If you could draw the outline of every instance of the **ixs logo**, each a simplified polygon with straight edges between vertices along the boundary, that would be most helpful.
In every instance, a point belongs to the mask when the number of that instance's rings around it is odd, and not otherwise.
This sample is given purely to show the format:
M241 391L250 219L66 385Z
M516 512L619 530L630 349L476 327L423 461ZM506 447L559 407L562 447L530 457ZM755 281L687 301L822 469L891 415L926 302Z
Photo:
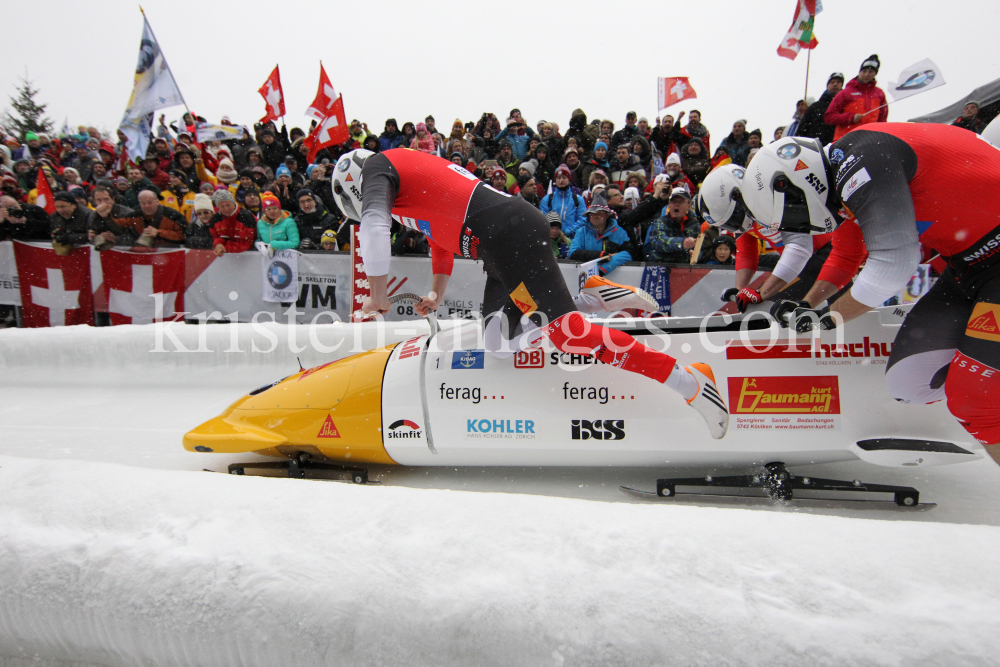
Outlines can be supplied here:
M804 413L840 414L839 382L837 376L779 376L775 377L728 377L728 386L731 403L731 411L735 414L781 414Z
M388 438L422 438L423 434L421 428L417 423L410 420L398 420L389 425L389 430L386 434Z
M464 227L461 239L461 250L463 257L475 259L478 259L478 246L480 242L479 238L473 234L470 227Z
M545 368L545 356L544 351L540 348L530 349L516 352L514 356L514 368Z
M571 436L573 440L587 440L591 439L600 440L621 440L626 437L625 426L625 420L593 420L571 420Z
M820 178L816 176L812 171L805 178L806 182L810 184L814 188L817 193L821 195L827 190L827 186L823 184Z

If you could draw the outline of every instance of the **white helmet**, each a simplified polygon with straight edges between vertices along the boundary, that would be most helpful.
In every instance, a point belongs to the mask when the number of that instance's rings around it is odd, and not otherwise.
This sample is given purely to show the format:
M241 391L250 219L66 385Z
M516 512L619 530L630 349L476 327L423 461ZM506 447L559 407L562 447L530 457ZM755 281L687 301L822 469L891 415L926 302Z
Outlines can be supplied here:
M815 234L832 232L844 221L839 214L840 202L828 176L832 168L822 145L818 140L804 137L786 137L778 140L760 149L748 165L742 188L742 197L751 216L769 232L784 231Z
M981 137L989 142L995 147L1000 148L1000 116L998 116L985 127L982 132Z
M362 169L366 160L375 153L364 149L356 149L341 156L336 165L332 187L338 206L342 213L350 219L356 221L360 221L362 208L361 179Z
M706 176L695 202L695 212L709 224L737 234L750 230L754 221L748 214L742 198L741 189L746 171L738 165L729 164L714 169Z

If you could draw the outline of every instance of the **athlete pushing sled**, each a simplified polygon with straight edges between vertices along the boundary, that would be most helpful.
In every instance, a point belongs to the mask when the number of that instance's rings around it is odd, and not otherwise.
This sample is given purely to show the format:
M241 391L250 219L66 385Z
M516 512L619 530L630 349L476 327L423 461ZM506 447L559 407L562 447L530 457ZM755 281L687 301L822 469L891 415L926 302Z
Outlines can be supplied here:
M444 296L456 255L483 261L487 276L482 309L488 316L485 333L486 350L503 357L547 337L559 351L591 354L604 363L649 377L674 390L705 419L713 439L725 437L730 415L717 389L711 367L698 362L682 368L673 357L644 346L628 334L591 323L579 311L595 312L600 307L655 309L644 292L597 277L590 278L576 301L570 294L549 245L549 226L543 214L524 200L493 189L461 167L440 158L407 149L393 149L377 154L359 148L346 154L337 162L333 187L341 212L360 224L361 251L372 294L362 305L363 312L388 311L387 282L390 260L390 229L394 213L403 225L424 233L430 244L433 270L432 291L416 308L421 315L436 310Z
M885 302L907 284L919 263L921 244L938 251L948 265L941 278L908 314L899 331L887 365L886 384L893 396L901 402L930 403L947 399L948 409L1000 464L1000 198L1000 150L963 128L933 124L875 123L853 130L825 149L814 139L794 137L775 142L762 149L748 165L742 188L743 201L753 219L769 229L814 234L832 233L847 215L853 214L863 233L869 257L852 288L825 312L809 309L808 304L794 303L797 330L831 329Z

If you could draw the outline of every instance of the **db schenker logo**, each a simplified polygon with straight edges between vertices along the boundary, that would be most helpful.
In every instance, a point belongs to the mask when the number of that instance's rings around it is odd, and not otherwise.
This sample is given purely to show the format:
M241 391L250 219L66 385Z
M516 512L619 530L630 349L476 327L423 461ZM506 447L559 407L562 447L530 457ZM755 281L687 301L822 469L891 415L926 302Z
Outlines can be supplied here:
M587 440L591 439L600 440L623 440L626 436L624 420L571 420L571 436L573 440Z

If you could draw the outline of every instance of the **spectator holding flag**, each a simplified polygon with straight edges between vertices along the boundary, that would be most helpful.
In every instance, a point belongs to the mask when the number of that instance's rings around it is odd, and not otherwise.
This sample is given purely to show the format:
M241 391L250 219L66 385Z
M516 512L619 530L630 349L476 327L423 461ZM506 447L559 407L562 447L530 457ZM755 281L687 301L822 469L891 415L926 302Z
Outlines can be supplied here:
M838 140L851 130L864 124L887 121L888 113L886 97L884 91L876 86L876 76L880 67L879 57L874 54L862 63L859 74L846 85L833 99L824 116L825 123L836 126L833 141Z

